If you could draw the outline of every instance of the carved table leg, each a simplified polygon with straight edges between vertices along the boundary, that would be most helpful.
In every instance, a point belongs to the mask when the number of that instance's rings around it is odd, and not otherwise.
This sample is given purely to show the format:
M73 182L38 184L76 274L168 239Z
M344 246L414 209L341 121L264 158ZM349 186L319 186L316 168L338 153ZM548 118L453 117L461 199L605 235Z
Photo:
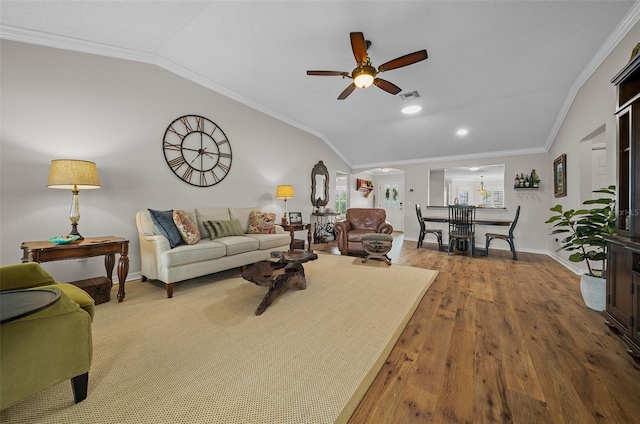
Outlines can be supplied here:
M118 264L118 270L119 288L117 296L118 302L122 302L125 297L125 283L129 268L128 249L128 242L122 245L121 253Z
M110 289L113 285L113 283L112 276L115 263L115 254L107 254L104 259L106 272L106 275L111 284Z

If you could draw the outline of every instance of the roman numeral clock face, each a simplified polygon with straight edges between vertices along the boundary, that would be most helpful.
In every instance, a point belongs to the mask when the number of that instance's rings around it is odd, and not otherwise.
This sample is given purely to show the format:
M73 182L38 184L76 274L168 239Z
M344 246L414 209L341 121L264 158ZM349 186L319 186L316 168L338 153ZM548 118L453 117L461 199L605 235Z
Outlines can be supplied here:
M196 115L185 115L175 120L170 124L165 132L163 140L163 148L166 161L173 173L185 182L194 186L203 187L213 186L223 180L227 175L231 167L232 155L230 143L222 129L209 119Z

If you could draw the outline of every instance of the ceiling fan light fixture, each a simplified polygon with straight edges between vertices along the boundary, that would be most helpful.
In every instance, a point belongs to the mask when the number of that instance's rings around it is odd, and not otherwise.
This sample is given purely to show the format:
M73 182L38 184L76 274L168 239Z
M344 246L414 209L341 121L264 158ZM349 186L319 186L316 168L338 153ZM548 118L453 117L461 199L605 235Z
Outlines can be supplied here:
M355 69L352 74L352 77L356 86L360 88L366 88L373 84L374 78L376 71L374 67L367 65L363 66Z

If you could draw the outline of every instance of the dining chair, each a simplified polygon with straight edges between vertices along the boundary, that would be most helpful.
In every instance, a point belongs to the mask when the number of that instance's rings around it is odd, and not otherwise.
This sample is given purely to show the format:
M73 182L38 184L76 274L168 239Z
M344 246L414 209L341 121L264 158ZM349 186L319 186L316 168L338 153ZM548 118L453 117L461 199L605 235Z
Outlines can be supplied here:
M517 208L516 213L514 219L511 224L508 234L492 233L485 233L486 240L485 247L485 255L488 256L489 254L489 246L491 241L495 239L499 239L507 241L509 244L511 252L512 252L513 260L517 260L517 256L514 243L514 237L513 233L517 223L519 216L521 207L520 204Z
M420 204L416 204L416 212L418 220L420 227L420 234L418 239L417 248L421 247L426 234L433 234L436 236L438 244L438 250L440 251L444 250L442 242L442 230L440 229L427 228L423 219L422 220L422 216Z
M466 247L468 248L470 257L472 256L475 245L475 236L474 225L476 207L468 205L449 205L449 235L448 254L450 254L453 243L466 242ZM459 250L462 245L459 243Z

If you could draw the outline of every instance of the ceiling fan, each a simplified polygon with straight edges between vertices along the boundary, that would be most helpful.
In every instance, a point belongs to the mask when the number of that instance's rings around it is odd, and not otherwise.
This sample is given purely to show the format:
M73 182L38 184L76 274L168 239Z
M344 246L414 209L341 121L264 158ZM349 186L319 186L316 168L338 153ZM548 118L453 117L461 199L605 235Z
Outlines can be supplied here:
M387 62L379 66L377 70L373 67L367 54L367 49L372 44L367 39L366 41L362 32L351 32L350 35L352 50L357 63L357 67L352 72L350 76L348 72L308 70L306 75L319 76L339 76L351 78L354 81L339 95L338 100L344 100L354 91L356 87L362 88L366 88L373 84L385 91L394 95L399 93L401 89L392 83L380 78L376 78L377 74L383 72L413 64L420 61L427 59L427 50L422 50L402 56Z

